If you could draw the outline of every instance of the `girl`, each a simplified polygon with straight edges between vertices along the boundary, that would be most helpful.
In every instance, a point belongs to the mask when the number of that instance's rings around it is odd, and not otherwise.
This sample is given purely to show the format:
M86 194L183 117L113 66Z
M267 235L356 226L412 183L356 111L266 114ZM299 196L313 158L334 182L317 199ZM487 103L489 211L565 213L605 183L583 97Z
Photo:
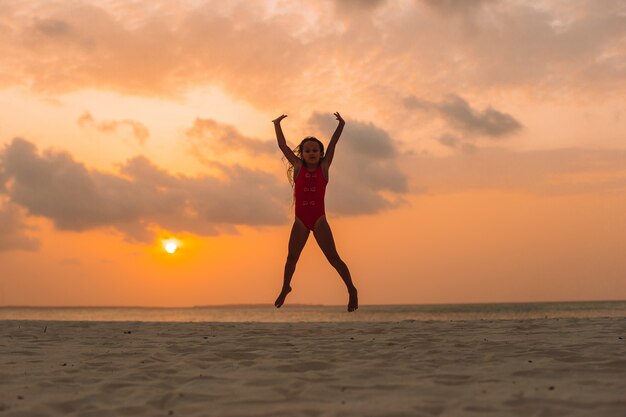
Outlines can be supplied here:
M333 158L336 144L342 132L345 122L338 112L334 114L339 123L331 139L325 155L323 144L317 139L313 137L304 138L294 153L287 145L280 123L287 115L282 115L273 120L279 147L291 165L289 172L293 171L295 202L295 219L291 232L288 248L288 254L284 271L284 280L281 292L275 302L277 308L282 306L286 297L291 290L290 284L298 259L311 231L313 231L315 239L328 260L337 271L346 285L349 294L348 311L352 312L358 308L357 290L354 286L347 266L338 255L330 227L326 219L324 207L324 198L328 177L329 168Z

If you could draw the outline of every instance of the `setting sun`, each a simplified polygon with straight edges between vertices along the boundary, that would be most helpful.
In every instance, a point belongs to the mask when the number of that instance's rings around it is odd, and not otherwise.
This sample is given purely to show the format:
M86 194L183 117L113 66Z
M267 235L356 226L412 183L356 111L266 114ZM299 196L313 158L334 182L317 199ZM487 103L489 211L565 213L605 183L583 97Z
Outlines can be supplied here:
M166 252L170 254L174 254L180 245L181 244L177 241L173 239L168 239L170 240L163 241L163 246Z

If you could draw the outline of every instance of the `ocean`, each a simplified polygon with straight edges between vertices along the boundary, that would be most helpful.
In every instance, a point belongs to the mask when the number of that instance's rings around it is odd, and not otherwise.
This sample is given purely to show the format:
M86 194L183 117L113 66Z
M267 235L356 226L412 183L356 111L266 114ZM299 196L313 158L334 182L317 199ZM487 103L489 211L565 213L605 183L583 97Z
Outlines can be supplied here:
M235 305L186 307L182 308L166 307L162 308L144 307L0 307L0 320L55 320L78 321L129 321L152 322L352 322L395 322L408 320L423 321L540 319L549 318L569 318L626 317L626 301L582 301L576 302L495 303L481 304L382 305L362 305L355 313L347 313L344 306L300 305L286 304L278 310L271 305Z

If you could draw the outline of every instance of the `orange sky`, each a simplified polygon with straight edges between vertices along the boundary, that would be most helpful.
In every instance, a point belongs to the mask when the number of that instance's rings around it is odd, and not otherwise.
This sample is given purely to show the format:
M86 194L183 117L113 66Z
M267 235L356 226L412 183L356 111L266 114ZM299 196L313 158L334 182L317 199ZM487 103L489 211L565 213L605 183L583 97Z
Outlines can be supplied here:
M0 305L111 305L178 306L239 303L272 303L280 288L290 226L293 219L290 189L270 121L282 112L290 116L282 123L289 144L295 146L305 136L314 135L327 142L336 125L332 112L340 111L347 123L331 168L326 204L339 252L350 268L363 304L626 299L626 7L622 1L606 1L600 9L592 0L531 2L486 0L470 2L414 0L326 1L139 2L111 1L71 2L4 2L0 4L0 192ZM344 304L345 288L311 237L298 265L288 303ZM161 242L171 236L182 242L175 254L167 254Z

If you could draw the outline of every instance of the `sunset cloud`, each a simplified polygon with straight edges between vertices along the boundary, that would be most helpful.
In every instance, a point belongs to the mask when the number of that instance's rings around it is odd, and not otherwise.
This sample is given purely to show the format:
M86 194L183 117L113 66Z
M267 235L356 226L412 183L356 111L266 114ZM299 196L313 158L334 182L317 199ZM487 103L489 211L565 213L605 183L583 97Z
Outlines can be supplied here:
M387 0L334 0L334 4L337 9L340 13L351 13L364 11L368 12L374 10L379 7L385 4Z
M240 133L236 127L218 122L215 120L207 118L196 118L191 128L187 129L185 133L189 141L191 148L193 154L197 156L200 160L207 161L206 153L209 151L214 154L220 154L224 152L241 152L250 155L256 155L260 154L271 155L277 155L277 147L275 141L264 140L248 137Z
M455 0L419 0L436 11L441 13L446 16L453 14L462 14L475 12L476 10L490 2L494 2L499 0L465 0L461 1Z
M467 101L457 96L451 96L438 105L439 110L442 116L449 122L451 126L469 134L475 134L482 135L493 138L498 138L515 132L521 129L522 125L510 115L496 110L490 107L484 109L479 111L471 108Z
M71 28L65 21L57 19L43 19L36 22L34 26L36 30L47 36L56 37L71 36Z
M132 158L120 168L124 177L89 169L66 152L48 151L40 153L32 143L22 139L14 139L0 154L2 172L0 176L7 185L4 192L12 202L26 209L28 214L48 218L60 229L78 231L107 227L112 227L126 234L129 239L147 241L154 237L151 229L155 226L173 231L185 231L202 235L215 235L226 232L233 233L237 225L276 225L286 223L287 198L279 198L289 192L272 175L239 167L222 167L226 176L225 180L204 176L194 178L171 174L159 168L143 157Z
M121 128L128 127L132 133L133 137L137 140L139 144L144 145L149 135L149 131L142 123L128 119L117 121L104 121L96 122L92 115L88 112L84 112L77 120L77 124L81 127L86 128L94 128L103 133L116 133Z
M149 242L154 236L154 228L208 235L236 232L237 225L269 226L286 223L289 210L290 192L287 182L270 173L222 163L216 158L207 158L205 162L221 173L220 178L205 176L192 177L171 174L142 156L133 157L120 166L118 175L95 170L76 160L67 151L49 150L39 151L34 144L23 139L14 139L0 154L0 188L13 204L23 207L29 215L47 217L58 229L78 231L110 227L122 232L131 240ZM342 215L370 214L394 208L403 202L402 195L408 192L408 179L398 166L399 153L397 145L385 131L370 123L348 120L348 126L344 131L333 167L328 207L331 212ZM277 155L274 142L251 138L240 133L235 127L212 120L198 118L185 134L199 146L205 146L217 152L240 151L250 154ZM310 129L329 137L337 126L333 116L314 113L308 121ZM117 128L121 122L97 123L88 112L77 121L82 126L92 126L105 131Z
M39 248L40 244L38 239L33 234L36 229L27 223L26 218L21 208L10 202L0 198L0 251L18 250L33 251Z
M471 143L463 141L462 139L455 135L449 133L445 133L436 139L441 144L449 148L462 150L460 151L468 153L478 150L477 146Z
M601 94L620 94L626 69L626 51L623 40L626 35L626 18L621 1L607 1L599 8L594 1L535 3L510 1L320 2L301 1L275 10L262 3L230 2L227 8L216 2L189 3L152 9L147 7L109 7L102 3L79 2L4 5L0 49L4 58L0 64L0 85L23 85L36 91L54 94L94 88L151 96L178 96L197 85L215 85L259 107L302 104L314 109L313 97L329 97L343 90L383 112L399 91L417 95L426 88L434 94L446 94L445 89L474 94L510 87L531 87L536 94L564 91ZM344 20L351 10L376 10L362 19Z
M522 129L522 124L509 114L496 110L491 107L487 107L482 110L477 110L471 107L467 101L460 97L455 95L450 95L440 102L432 102L411 96L404 99L404 103L407 108L428 111L434 111L447 121L450 126L465 135L469 136L478 135L489 138L500 138L516 132ZM450 144L450 140L446 141Z

